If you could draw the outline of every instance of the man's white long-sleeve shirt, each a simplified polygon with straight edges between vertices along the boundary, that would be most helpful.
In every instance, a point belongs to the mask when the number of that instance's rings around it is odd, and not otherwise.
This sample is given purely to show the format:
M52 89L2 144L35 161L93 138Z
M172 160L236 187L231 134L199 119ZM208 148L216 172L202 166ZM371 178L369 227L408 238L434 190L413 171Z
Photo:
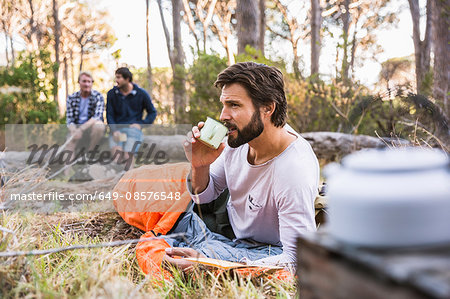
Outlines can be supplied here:
M319 164L310 144L286 124L286 129L297 137L282 153L270 160L260 165L251 165L247 159L249 145L245 144L237 148L231 148L227 145L222 153L215 162L211 164L209 184L205 190L196 196L191 195L194 201L201 204L211 202L227 188L229 189L230 197L227 207L230 222L237 239L251 239L257 242L275 245L284 247L282 254L255 261L252 263L278 265L295 265L296 238L303 233L316 230L314 207L314 201L318 193L319 177Z

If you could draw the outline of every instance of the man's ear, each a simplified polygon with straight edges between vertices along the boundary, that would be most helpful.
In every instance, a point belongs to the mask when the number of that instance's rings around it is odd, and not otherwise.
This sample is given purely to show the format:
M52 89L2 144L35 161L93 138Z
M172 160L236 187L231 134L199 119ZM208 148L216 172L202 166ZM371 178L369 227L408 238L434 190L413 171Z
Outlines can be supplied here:
M270 117L273 113L275 109L275 103L272 103L263 107L263 111L264 115Z

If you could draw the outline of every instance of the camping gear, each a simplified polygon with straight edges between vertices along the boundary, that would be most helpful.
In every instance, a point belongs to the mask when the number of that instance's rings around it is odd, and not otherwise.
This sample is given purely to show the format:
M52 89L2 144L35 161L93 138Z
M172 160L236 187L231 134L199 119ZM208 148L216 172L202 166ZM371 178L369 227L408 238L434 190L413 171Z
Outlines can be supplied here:
M379 247L395 247L427 245L450 243L450 190L449 159L445 153L437 150L417 148L397 148L384 150L366 150L354 153L344 158L341 166L334 164L324 169L328 177L329 217L329 223L328 227L330 234L339 240L360 246Z

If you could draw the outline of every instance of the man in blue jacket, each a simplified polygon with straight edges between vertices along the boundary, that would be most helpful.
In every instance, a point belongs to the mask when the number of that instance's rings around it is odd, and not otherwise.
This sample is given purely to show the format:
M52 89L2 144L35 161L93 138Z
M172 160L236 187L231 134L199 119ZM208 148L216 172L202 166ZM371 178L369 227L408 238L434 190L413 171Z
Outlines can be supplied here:
M157 112L148 93L136 84L132 82L132 74L129 69L124 66L116 70L115 75L116 86L107 92L107 121L110 127L111 133L109 141L113 157L116 162L126 161L134 154L138 151L140 143L142 142L142 125L148 124L152 124L156 118ZM144 108L148 114L143 120L143 114Z

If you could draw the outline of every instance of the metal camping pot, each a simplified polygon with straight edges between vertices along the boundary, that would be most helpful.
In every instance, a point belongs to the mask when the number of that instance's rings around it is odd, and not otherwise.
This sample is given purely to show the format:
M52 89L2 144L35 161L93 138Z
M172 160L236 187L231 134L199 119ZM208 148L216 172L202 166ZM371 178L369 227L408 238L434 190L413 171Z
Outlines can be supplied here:
M328 166L325 170L328 182L329 192L329 232L337 239L354 245L372 247L403 247L444 244L450 244L450 188L449 159L446 153L438 150L415 148L401 148L397 149L375 150L365 150L351 154L343 159L341 165L336 164Z

